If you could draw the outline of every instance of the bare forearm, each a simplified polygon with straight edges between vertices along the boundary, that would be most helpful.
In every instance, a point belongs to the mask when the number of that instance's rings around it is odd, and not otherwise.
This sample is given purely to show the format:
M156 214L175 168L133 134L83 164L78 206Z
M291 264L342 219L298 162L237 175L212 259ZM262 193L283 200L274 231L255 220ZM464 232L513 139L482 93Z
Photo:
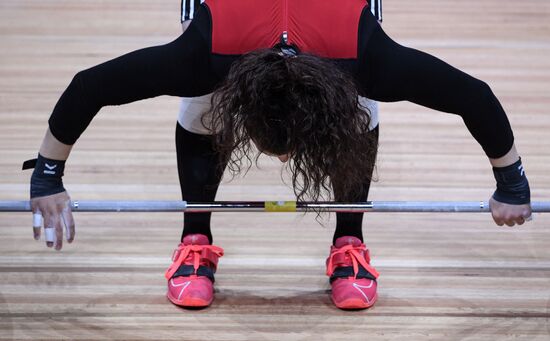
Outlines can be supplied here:
M43 156L50 159L59 160L66 160L71 152L72 145L63 144L58 140L54 137L49 128L48 128L45 135L41 145L39 153Z
M512 145L512 147L508 153L507 153L503 156L499 158L489 158L490 164L494 167L505 167L510 165L514 163L519 160L519 156L515 147L515 145Z

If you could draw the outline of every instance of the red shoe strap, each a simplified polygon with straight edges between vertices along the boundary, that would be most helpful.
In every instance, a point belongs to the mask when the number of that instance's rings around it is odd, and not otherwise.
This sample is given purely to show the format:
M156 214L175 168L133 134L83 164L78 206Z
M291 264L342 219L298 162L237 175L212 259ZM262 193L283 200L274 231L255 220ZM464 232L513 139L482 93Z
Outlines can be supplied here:
M189 263L188 257L192 256L192 264L195 272L195 274L201 264L206 265L216 270L219 258L223 256L224 250L218 246L210 245L181 245L174 252L172 258L173 262L165 273L165 278L169 280L172 276L179 268L183 264L187 261Z
M355 247L352 245L347 245L340 248L334 249L330 254L327 266L327 275L331 277L336 268L343 266L349 266L351 261L355 277L359 273L359 264L376 278L378 278L379 274L374 267L370 266L370 259L368 251L363 244Z

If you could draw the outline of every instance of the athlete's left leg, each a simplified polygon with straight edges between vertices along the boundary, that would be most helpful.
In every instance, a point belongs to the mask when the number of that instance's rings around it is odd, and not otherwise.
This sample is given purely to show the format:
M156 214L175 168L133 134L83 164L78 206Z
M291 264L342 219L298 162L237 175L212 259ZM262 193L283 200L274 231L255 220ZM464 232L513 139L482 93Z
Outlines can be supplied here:
M336 213L336 229L333 238L333 245L339 237L350 236L358 238L361 241L363 241L362 225L363 217L363 213ZM366 201L368 196L374 166L373 162L373 166L370 170L370 174L365 174L364 182L360 186L360 188L354 196L350 198L349 196L339 190L337 182L334 182L334 196L336 201L348 201L359 202ZM375 135L375 140L378 141L378 126L371 131L367 133ZM376 159L376 151L373 151L372 159Z
M342 309L358 309L367 308L373 305L377 298L377 286L376 279L378 275L375 269L370 266L369 252L363 242L362 225L363 213L337 213L337 224L327 264L327 275L329 276L332 289L331 298L335 305ZM374 163L369 174L365 174L365 180L361 185L356 195L350 197L340 192L337 183L334 183L335 201L341 201L343 197L347 201L366 201L368 196ZM374 134L378 141L378 126L368 134ZM376 156L376 148L372 156L373 161Z

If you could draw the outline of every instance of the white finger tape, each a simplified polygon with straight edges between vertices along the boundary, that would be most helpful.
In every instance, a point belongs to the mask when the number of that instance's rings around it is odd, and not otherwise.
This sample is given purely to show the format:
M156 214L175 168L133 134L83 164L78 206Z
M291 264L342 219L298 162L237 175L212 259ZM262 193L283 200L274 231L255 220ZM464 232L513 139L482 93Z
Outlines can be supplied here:
M40 228L42 225L42 217L41 213L34 213L33 216L33 227L38 228Z
M533 220L533 216L531 214L529 217L525 218L525 221L532 221Z
M45 234L45 238L46 242L55 242L56 240L56 233L55 228L45 228L44 230Z

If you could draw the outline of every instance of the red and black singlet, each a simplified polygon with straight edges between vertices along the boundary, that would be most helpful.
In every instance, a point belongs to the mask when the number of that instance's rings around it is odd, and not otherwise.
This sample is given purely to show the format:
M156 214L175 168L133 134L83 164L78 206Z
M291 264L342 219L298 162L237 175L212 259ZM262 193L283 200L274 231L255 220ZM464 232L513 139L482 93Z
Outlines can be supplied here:
M294 1L290 0L252 0L255 6L250 6L251 0L205 0L211 16L212 26L212 53L226 55L240 55L261 48L270 48L281 42L297 47L300 51L317 55L322 57L336 59L356 59L358 55L358 31L360 18L367 5L366 0L349 0L329 1L307 0Z

